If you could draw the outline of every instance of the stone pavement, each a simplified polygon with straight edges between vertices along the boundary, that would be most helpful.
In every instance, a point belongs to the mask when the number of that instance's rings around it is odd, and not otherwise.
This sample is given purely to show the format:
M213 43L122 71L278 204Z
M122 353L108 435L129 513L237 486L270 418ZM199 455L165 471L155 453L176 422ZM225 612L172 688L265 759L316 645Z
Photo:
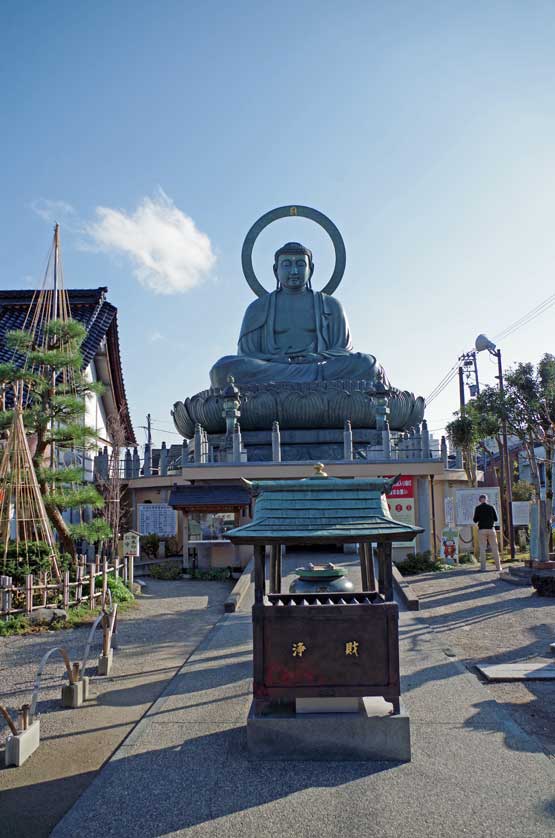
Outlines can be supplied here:
M420 598L420 616L431 626L446 649L450 647L457 653L458 659L473 671L476 665L531 663L546 665L555 663L549 646L555 639L555 599L537 597L532 588L522 588L500 581L496 572L481 573L476 568L463 566L458 570L409 578L410 585ZM555 758L555 683L534 681L525 683L499 683L489 685L490 692L500 706L504 707L518 724L540 741L546 752Z
M190 654L223 614L223 603L231 588L228 582L180 580L171 582L148 580L146 591L133 608L125 612L119 622L119 649L114 655L114 665L110 678L91 678L91 700L76 710L63 710L60 705L63 665L60 658L48 664L39 698L38 710L41 716L41 743L39 749L22 767L5 769L3 753L0 749L0 837L23 838L46 836L92 781L98 771L161 693ZM38 663L44 652L59 644L67 646L72 660L81 659L89 626L83 626L76 629L0 639L0 700L12 709L29 700ZM96 664L102 633L97 632L90 662Z
M527 735L493 699L490 691L456 659L420 616L404 611L401 616L401 653L404 700L412 717L413 759L410 764L363 762L262 762L251 759L246 749L245 722L250 701L251 655L251 622L247 604L245 611L223 617L52 834L56 838L107 836L154 838L160 836L257 838L261 835L333 838L341 834L395 838L418 838L502 836L506 838L546 838L555 826L555 766L535 739Z

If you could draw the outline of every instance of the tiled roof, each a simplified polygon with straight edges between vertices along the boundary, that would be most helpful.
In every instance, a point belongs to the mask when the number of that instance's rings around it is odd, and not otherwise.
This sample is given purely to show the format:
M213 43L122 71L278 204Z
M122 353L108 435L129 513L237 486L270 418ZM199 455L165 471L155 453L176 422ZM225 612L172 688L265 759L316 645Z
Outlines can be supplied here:
M239 543L274 542L301 542L308 539L312 542L325 541L403 541L412 540L422 529L391 519L385 495L392 482L380 479L345 479L318 477L301 480L263 481L251 483L252 492L257 497L254 520L243 526L230 530L227 535L231 541Z
M169 504L175 508L188 508L212 506L216 507L247 506L250 502L250 493L244 486L232 485L195 485L193 486L176 486L170 491Z
M116 403L119 409L123 408L124 423L129 444L136 441L128 409L121 367L117 326L117 309L105 299L108 290L105 286L94 289L72 289L67 291L71 310L71 316L85 327L87 333L81 348L84 369L90 364L101 347L102 341L106 339L110 347L110 362ZM7 332L23 328L30 307L37 292L26 290L0 291L0 362L12 362L12 351L6 346L5 337Z

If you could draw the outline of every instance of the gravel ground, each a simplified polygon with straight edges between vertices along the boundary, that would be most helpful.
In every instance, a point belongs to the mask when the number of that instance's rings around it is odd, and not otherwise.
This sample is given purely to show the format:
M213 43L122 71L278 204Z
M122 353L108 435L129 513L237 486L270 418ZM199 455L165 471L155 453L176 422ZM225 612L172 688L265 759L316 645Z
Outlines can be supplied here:
M41 723L41 746L23 767L0 770L0 835L45 837L92 780L96 773L160 694L166 685L223 613L223 604L233 583L184 580L167 582L149 579L144 593L133 608L123 614L118 629L119 648L114 654L114 664L110 678L91 678L91 700L78 710L63 710L60 705L60 693L65 670L60 656L52 658L47 665L38 704ZM89 626L70 630L27 635L0 639L0 702L14 709L29 701L38 664L43 654L56 645L66 646L72 661L82 658ZM90 660L95 667L101 645L101 631L96 633ZM0 729L0 747L8 732L3 723ZM0 750L0 767L5 763Z
M496 572L482 573L472 566L444 573L428 574L406 578L420 599L420 617L435 630L447 649L451 648L472 672L476 664L533 661L554 662L548 645L555 641L555 599L540 598L531 588L522 588L499 581ZM506 708L521 727L536 738L547 753L555 757L555 682L518 682L498 684L488 684L488 688L498 703Z

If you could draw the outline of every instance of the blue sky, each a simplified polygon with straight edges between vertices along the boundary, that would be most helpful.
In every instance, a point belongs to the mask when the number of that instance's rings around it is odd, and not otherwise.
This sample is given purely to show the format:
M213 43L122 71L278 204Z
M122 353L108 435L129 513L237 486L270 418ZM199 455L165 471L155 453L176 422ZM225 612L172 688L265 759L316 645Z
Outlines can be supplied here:
M177 440L169 414L172 403L208 386L208 369L220 355L234 353L243 311L253 297L241 273L240 250L248 228L263 212L285 203L309 204L329 215L342 231L347 249L347 271L337 294L347 310L356 349L377 355L394 385L427 395L481 330L494 336L554 290L555 144L555 4L551 2L297 2L104 2L4 2L1 9L2 161L0 216L3 244L1 287L32 287L40 281L54 221L61 223L66 286L73 287L109 286L109 299L118 306L124 373L134 424L140 427L149 411L168 442ZM316 264L314 287L323 287L332 267L332 249L324 234L309 222L296 219L275 223L259 238L254 261L261 280L272 286L271 259L275 248L292 237L313 247ZM552 309L502 342L505 361L536 360L545 350L555 352ZM458 404L455 381L428 409L430 428L441 428ZM480 357L481 378L493 382L494 365Z

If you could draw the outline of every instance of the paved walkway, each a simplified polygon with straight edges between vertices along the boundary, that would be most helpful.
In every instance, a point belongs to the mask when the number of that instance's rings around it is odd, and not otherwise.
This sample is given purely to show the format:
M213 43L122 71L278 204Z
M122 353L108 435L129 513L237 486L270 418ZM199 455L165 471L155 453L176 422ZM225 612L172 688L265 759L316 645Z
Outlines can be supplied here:
M407 579L420 599L422 617L430 624L445 647L452 647L464 665L473 670L476 664L529 662L533 661L552 664L554 659L549 650L549 644L555 642L555 599L537 597L531 588L522 588L500 581L496 572L481 573L474 568L462 568L453 572L424 575ZM555 757L555 683L528 682L492 684L489 689L496 701L508 711L516 722L539 739L546 752Z
M105 836L156 838L163 836L257 838L261 835L333 838L341 834L417 838L502 836L506 838L544 838L553 832L555 812L555 766L536 740L526 734L494 700L491 691L445 650L444 640L419 615L401 613L401 653L404 700L411 714L413 757L411 764L363 763L259 762L248 757L245 738L245 722L250 700L251 672L251 618L248 610L223 617L53 833L54 838Z
M50 834L54 826L93 780L96 774L168 684L187 658L223 614L223 603L230 590L230 583L183 580L168 582L149 580L146 590L133 609L126 611L119 623L118 637L119 648L115 655L113 677L91 679L92 699L78 710L63 710L60 705L63 665L60 657L48 664L38 705L41 716L41 746L22 768L3 769L4 759L0 750L0 837L41 838ZM0 701L14 708L29 700L39 660L46 651L60 644L68 647L71 660L81 659L89 626L76 629L0 639ZM96 665L102 635L98 631L90 661ZM0 735L5 736L7 729L2 725Z

